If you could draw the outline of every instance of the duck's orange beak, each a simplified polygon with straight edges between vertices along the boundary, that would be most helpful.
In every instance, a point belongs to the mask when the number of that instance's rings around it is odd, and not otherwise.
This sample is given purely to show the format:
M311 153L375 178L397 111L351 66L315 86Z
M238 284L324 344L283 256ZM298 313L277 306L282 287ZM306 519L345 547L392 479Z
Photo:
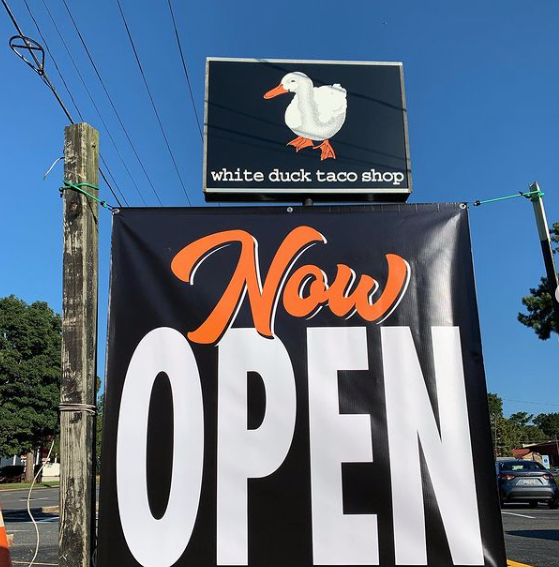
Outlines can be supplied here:
M281 83L278 86L270 90L264 94L264 98L266 99L270 99L279 95L288 93L289 91L286 90Z

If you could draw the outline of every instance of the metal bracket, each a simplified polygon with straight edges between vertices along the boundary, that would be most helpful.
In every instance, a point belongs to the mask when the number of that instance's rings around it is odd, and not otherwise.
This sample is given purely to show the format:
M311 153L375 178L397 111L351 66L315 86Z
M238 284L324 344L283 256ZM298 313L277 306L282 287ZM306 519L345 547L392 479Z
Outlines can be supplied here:
M42 46L36 41L26 36L21 35L17 35L10 38L9 45L13 52L19 57L40 76L44 75L45 52ZM34 61L32 62L27 59L22 51L27 51L31 54ZM39 53L38 57L35 52Z

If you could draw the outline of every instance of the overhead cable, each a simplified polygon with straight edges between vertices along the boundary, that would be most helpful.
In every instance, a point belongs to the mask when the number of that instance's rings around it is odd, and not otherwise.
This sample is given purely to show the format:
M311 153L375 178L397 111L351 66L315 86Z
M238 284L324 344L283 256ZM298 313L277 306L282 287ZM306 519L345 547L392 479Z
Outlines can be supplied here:
M148 206L143 196L140 191L138 186L122 156L117 145L99 108L95 101L87 84L66 42L62 33L45 0L41 0L46 11L57 33L84 88L103 125L108 136L122 164L131 180L138 195L145 206ZM24 1L27 6L27 0Z
M20 37L27 47L27 48L37 67L36 71L39 75L44 83L46 84L53 94L64 112L71 123L74 123L72 117L67 108L62 100L44 69L42 64L34 53L33 47L26 36L24 35L22 30L7 3L6 0L0 0L13 23Z
M83 116L63 75L54 55L50 49L47 41L37 21L32 12L27 0L23 0L30 17L32 20L42 40L65 87L81 121L85 122L84 116ZM104 180L113 196L122 207L122 204L115 192L112 186L108 181L101 168L99 168L100 174ZM113 176L111 175L114 184L120 196L127 206L129 205L127 200ZM105 168L108 170L108 165L100 153L100 158ZM70 121L74 124L73 120Z
M161 199L143 163L123 121L109 92L87 45L83 36L80 31L76 21L66 1L67 0L62 0L74 28L81 42L85 52L107 97L112 108L123 131L142 170L159 204L163 206Z
M19 37L24 43L36 66L35 70L42 80L48 87L53 94L71 124L75 124L75 122L67 108L55 88L44 68L44 61L40 62L34 52L34 48L29 39L24 35L22 30L7 3L6 0L0 0L2 3L19 35ZM108 184L110 190L113 196L120 206L122 206L120 200L110 185ZM83 119L76 105L76 110L82 119L83 122ZM76 102L68 91L74 104ZM25 0L28 11L30 11L29 6ZM52 56L49 49L49 55ZM63 81L66 87L67 87L65 81ZM60 72L57 66L57 70ZM35 19L34 21L37 26Z
M200 136L203 142L203 134L200 122L197 111L190 80L186 64L178 31L174 13L172 5L171 0L167 0L171 16L175 34L176 39L187 83L191 102Z
M167 148L184 193L189 205L193 205L192 204L185 186L176 161L169 142L158 111L145 74L139 58L138 52L132 37L131 32L129 27L121 5L120 0L116 0L127 34L131 46L139 69L145 86L160 128Z
M110 176L118 191L127 206L130 206L127 200L119 188L117 183L104 158L100 153L99 157L103 165L106 170L108 175ZM121 207L122 205L116 196L111 184L106 177L102 168L99 168L99 172L111 192Z
M83 117L80 112L76 102L70 89L59 67L57 62L50 49L49 45L40 28L37 21L34 16L27 1L28 0L23 0L29 15L35 26L43 44L52 60L55 68L62 82L77 113L81 120L84 121Z

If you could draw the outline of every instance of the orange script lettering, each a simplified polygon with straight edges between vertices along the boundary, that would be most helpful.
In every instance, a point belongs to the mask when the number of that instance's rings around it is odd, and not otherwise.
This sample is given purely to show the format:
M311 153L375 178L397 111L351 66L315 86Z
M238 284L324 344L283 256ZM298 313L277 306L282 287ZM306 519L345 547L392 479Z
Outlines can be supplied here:
M295 317L312 317L323 307L327 305L332 313L340 317L348 318L356 313L365 321L381 323L394 311L406 290L410 275L410 265L397 254L386 254L388 273L386 284L378 299L372 300L379 287L378 282L369 275L361 275L355 287L356 273L345 264L338 264L334 281L329 286L326 274L316 265L304 265L291 274L294 264L307 249L318 243L326 243L324 236L316 230L307 226L301 226L292 230L282 242L273 259L263 285L258 262L258 243L252 235L243 230L229 230L203 237L182 249L172 260L171 269L174 275L181 280L193 285L196 271L203 261L221 248L238 242L241 246L239 258L233 275L224 292L207 318L198 328L187 335L190 341L200 344L216 344L233 323L243 300L247 294L255 329L264 337L273 338L276 307L283 291L283 305L287 313Z

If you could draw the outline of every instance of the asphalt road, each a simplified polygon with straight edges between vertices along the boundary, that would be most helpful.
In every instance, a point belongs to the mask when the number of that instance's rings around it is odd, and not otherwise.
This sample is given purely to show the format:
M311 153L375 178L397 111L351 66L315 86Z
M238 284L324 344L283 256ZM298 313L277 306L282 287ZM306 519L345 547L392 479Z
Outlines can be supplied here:
M535 567L559 567L559 509L553 510L542 504L536 509L530 508L526 505L505 505L502 511L503 525L507 555L509 559Z
M0 503L5 514L9 512L20 510L25 510L27 506L27 502L28 490L16 490L14 491L4 491L0 492ZM41 488L34 489L31 495L31 508L35 508L51 506L55 506L59 504L59 488Z
M28 565L35 553L38 530L39 536L39 551L35 562L36 566L53 566L58 565L58 513L34 512L37 528L33 525L27 513L27 502L28 490L0 491L0 499L7 533L14 535L14 545L11 549L11 556L14 567L18 565ZM59 488L40 488L33 490L30 500L30 506L32 510L51 507L59 505Z
M506 505L502 512L507 557L513 561L535 567L559 567L559 510L551 510L542 504L535 510L525 505ZM27 492L19 490L11 492L1 492L0 497L7 533L14 534L14 546L11 550L14 566L28 564L33 556L36 543L36 530L25 512ZM58 514L41 512L35 514L40 537L40 547L35 566L54 566L58 564L57 540L58 536ZM58 504L58 489L38 489L32 493L32 508L52 506Z

